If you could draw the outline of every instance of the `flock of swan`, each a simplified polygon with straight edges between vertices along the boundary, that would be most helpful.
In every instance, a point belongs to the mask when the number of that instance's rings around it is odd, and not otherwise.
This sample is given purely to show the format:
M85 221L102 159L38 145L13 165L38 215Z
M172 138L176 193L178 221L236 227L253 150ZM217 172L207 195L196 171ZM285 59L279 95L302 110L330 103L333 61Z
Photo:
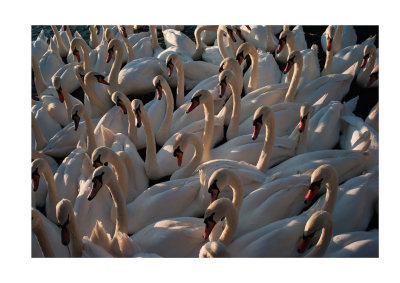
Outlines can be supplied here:
M358 97L342 103L352 84L357 84L361 90L378 87L379 51L374 44L375 34L359 43L353 26L328 26L321 38L322 51L316 44L308 46L301 26L264 26L198 25L194 33L195 42L182 32L184 26L150 26L145 32L141 26L89 26L90 36L89 45L77 31L73 36L68 26L51 26L54 36L48 39L43 30L32 44L32 71L36 92L32 92L32 158L31 169L32 257L378 257L378 226L372 224L378 213L379 177L378 162L379 104L375 105L364 120L354 114ZM156 29L162 29L165 48L159 45ZM325 64L320 66L318 52L326 53Z

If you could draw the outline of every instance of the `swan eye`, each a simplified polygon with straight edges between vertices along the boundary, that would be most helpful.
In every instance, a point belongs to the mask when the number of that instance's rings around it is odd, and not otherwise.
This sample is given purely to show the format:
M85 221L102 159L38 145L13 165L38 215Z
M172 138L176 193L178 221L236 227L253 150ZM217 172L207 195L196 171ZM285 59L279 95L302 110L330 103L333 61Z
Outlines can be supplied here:
M321 184L323 180L323 179L318 180L320 181L314 181L309 187L309 189L313 191L315 190L319 190L321 186Z
M38 172L38 166L32 173L32 178L31 176L32 180L35 176L40 176Z
M100 161L101 155L99 154L97 158L95 158L97 159L93 161L93 167L96 168L97 168L103 165L104 164Z
M240 58L244 58L244 54L242 50L238 55L237 53L236 60L239 60Z
M208 226L209 225L208 222L210 222L216 224L216 223L213 218L215 214L215 213L214 211L211 215L204 219L204 223Z
M223 86L224 83L226 85L227 84L226 81L226 77L222 79L220 83L220 86Z
M374 72L376 73L373 73L369 76L374 78L377 79L378 79L378 72Z
M174 150L173 155L175 157L179 156L177 155L179 154L183 154L183 150L182 152L179 146Z
M363 57L364 60L368 60L368 59L370 55L369 53L367 54Z
M223 65L221 65L221 67L219 69L219 73L221 73L224 69Z
M200 103L199 102L201 95L200 93L200 95L193 97L191 100L192 104L194 102Z
M253 120L253 126L256 126L258 124L256 123L261 123L262 125L262 115L259 116L259 117Z

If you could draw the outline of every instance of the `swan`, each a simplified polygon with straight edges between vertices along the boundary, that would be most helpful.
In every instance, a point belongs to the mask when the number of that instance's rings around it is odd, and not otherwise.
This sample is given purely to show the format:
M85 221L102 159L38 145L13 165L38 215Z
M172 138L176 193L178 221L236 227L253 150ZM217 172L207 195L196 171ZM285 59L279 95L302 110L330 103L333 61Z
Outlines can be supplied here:
M46 217L36 209L32 208L32 251L32 257L70 257L69 251L59 240L60 236L58 227Z
M58 53L61 57L62 58L66 58L68 54L68 50L64 43L63 39L62 39L58 30L56 26L55 25L51 25L51 27L53 31L54 35L56 39L55 43L57 44Z
M112 257L112 255L106 251L101 247L93 243L90 239L85 236L82 238L79 230L74 210L70 201L66 199L61 199L57 204L57 209L56 207L58 224L61 226L61 240L64 246L68 246L71 242L71 257Z
M280 64L285 64L289 54L289 44L293 50L297 50L301 51L307 49L307 44L305 40L304 33L302 26L295 26L291 32L288 26L284 26L282 31L279 36L279 43L277 48L275 51L275 57L276 61ZM288 40L288 35L289 37L289 43Z
M271 53L257 53L256 48L250 42L245 42L239 46L236 52L236 58L239 62L240 65L244 58L249 55L251 60L251 68L245 74L243 79L244 81L244 90L246 94L259 88L267 85L279 83L281 79L282 74Z
M267 26L256 25L258 26L251 26L249 31L247 27L241 26L240 29L242 34L245 40L253 45L258 49L265 52L273 53L278 44L278 41L275 36L272 32L271 26L267 25Z
M203 245L199 252L199 258L211 258L228 257L232 257L229 251L228 250L221 242L217 241L211 241Z
M99 147L94 150L91 159L94 167L98 167L104 164L110 163L113 167L127 203L132 201L145 190L148 188L148 179L145 173L144 163L136 151L136 158L132 161L130 155L123 151L113 151L113 149L106 147Z
M373 45L376 37L375 35L368 38L363 42L359 44L348 46L344 48L334 55L332 59L332 74L338 74L342 73L346 70L356 62L360 64L363 58L364 49L366 45ZM359 72L360 66L358 66L356 72L357 73Z
M212 46L217 38L217 32L218 26L214 25L216 26L208 26L212 28L213 29L207 29L203 32L200 32L200 36L201 40L202 43L208 46ZM197 25L196 29L201 27L201 26ZM196 30L195 31L195 40L196 38ZM197 60L198 59L193 58L193 60ZM197 43L198 43L197 39L196 42ZM197 48L197 45L196 46Z
M361 69L357 75L356 81L359 86L363 87L367 87L367 83L369 83L370 76L372 73L373 69L375 66L376 59L377 55L377 50L374 44L370 45L366 45L364 48L364 56L361 65ZM374 84L370 84L369 87L375 87L378 85Z
M161 60L153 57L143 58L132 61L126 65L121 70L122 60L122 45L119 40L114 39L109 42L108 47L109 59L115 51L115 59L109 75L110 86L108 90L111 95L116 89L128 95L138 95L140 96L153 90L153 86L152 81L155 76L160 75L167 77L167 71ZM169 80L168 83L175 88L176 85Z
M379 257L379 235L378 230L375 229L370 231L359 231L341 234L333 237L327 250L324 257L332 257L336 258L343 257L349 258L350 257L354 257L358 258L363 257Z
M367 147L370 153L370 157L367 163L366 168L368 170L379 164L379 136L377 132L360 118L354 115L350 115L341 117L342 126L341 128L342 134L339 141L341 148L346 149L352 149L356 150L362 147Z
M365 123L369 125L378 133L379 133L379 102L370 110L369 114L365 119Z
M33 186L33 191L36 192L38 188L41 174L45 179L47 186L47 190L46 207L46 215L49 220L56 224L57 224L56 213L55 208L57 203L59 199L57 189L55 184L53 175L49 165L44 159L39 158L35 160L31 163L31 167Z
M46 37L43 28L34 42L33 40L31 45L32 55L35 59L36 61L37 59L38 62L48 49L47 37Z
M308 233L308 228L312 227L316 224L324 223L325 231L323 229L319 240L316 246L308 252L308 256L322 256L329 244L332 234L332 223L331 216L336 198L338 177L334 168L328 165L323 165L314 171L311 177L311 182L310 189L305 199L308 203L315 195L317 189L325 184L327 188L327 193L323 203L319 202L313 205L311 208L299 215L279 220L245 234L235 239L228 248L233 257L295 257L304 252L314 233ZM310 235L311 237L300 238L302 233L306 236ZM321 225L315 225L319 228L314 231L321 229Z
M61 58L58 54L58 50L57 47L51 37L50 39L49 47L46 52L41 58L39 62L39 66L43 76L43 78L47 85L50 85L52 76L61 68L65 65L64 64Z
M355 30L352 26L347 26L340 25L336 26L328 26L326 30L324 32L321 37L321 45L324 51L326 52L328 48L326 47L329 45L327 41L328 35L328 30L333 29L332 38L331 36L332 41L331 43L333 54L335 54L341 50L342 49L348 46L355 45L357 41L357 36Z
M195 30L194 33L195 41L196 45L194 54L192 55L192 59L195 60L200 60L202 59L202 55L203 49L207 45L212 45L216 39L217 35L218 26L216 25L198 25Z
M31 58L32 62L32 68L34 76L33 81L34 79L34 84L39 98L43 95L51 95L56 96L56 92L54 88L44 80L41 70L39 66L38 62L32 54Z
M60 124L65 125L63 126L67 125L70 121L69 117L71 117L71 111L73 106L78 104L82 104L82 102L74 97L70 95L70 93L66 87L64 82L62 78L58 76L54 76L52 80L54 88L56 89L59 101L62 103L65 102L65 105L67 116L63 118L65 119L63 123Z

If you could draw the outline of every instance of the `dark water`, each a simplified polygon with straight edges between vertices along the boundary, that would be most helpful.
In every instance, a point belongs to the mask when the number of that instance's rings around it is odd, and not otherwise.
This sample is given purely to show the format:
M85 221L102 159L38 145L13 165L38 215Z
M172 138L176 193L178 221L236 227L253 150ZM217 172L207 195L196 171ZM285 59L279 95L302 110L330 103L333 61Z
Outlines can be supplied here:
M359 95L359 101L355 111L355 115L365 118L368 114L370 110L378 101L378 88L367 89L359 88L356 84L354 79L349 92L342 100L347 101ZM317 44L319 48L318 55L320 67L323 68L325 61L325 54L322 48L320 39L327 26L305 25L303 28L305 34L305 38L309 48L313 44ZM361 43L370 36L376 35L375 46L379 49L379 26L365 25L361 26L354 26L357 36L357 43ZM31 36L32 40L35 40L42 29L43 29L47 37L49 38L53 36L53 32L50 26L32 26L32 32ZM88 44L90 34L88 26L78 25L77 26L69 25L72 35L77 30ZM197 26L184 26L184 33L195 42L194 31ZM165 49L165 45L163 40L162 31L157 32L159 44ZM60 29L61 25L56 27ZM290 26L291 30L294 26ZM145 31L149 29L146 27Z

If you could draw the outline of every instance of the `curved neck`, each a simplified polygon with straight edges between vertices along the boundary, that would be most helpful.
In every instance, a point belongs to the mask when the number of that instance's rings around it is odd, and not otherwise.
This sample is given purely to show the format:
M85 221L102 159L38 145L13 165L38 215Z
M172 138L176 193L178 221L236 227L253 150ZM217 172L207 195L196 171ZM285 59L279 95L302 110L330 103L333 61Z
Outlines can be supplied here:
M85 76L85 87L87 96L90 103L92 107L95 106L99 109L101 113L103 113L107 112L107 110L97 95L94 89L94 81L89 81L88 83L88 80Z
M110 157L109 162L111 163L116 174L117 179L121 187L123 193L126 198L128 187L128 178L126 169L121 159L119 153L121 152L116 153L112 150L110 150L109 157Z
M121 43L119 41L114 45L115 51L115 58L109 74L109 84L110 84L108 88L109 92L110 95L118 89L118 76L122 65L123 55L123 51Z
M217 38L218 48L223 59L228 58L229 56L225 48L223 37L224 32L222 28L220 26L217 31ZM229 43L230 45L230 40Z
M318 242L306 256L307 257L323 257L330 243L333 231L332 223L325 221L323 229L322 227L322 232Z
M83 53L84 60L83 64L84 72L85 74L89 72L91 69L89 53L89 50L87 45L82 38L77 41L77 46L75 47L80 47Z
M56 206L59 200L58 194L56 186L52 172L47 162L43 169L43 175L45 179L47 186L49 200L48 205L46 208L47 218L57 225L58 222L56 216Z
M88 150L87 151L89 156L92 156L93 151L97 148L97 146L94 134L94 127L90 116L88 112L86 111L84 111L83 116L85 120L86 124L87 140L87 146Z
M200 60L202 55L202 45L201 32L205 30L207 26L203 25L199 26L196 27L194 34L196 46L195 53L192 55L192 59L195 60Z
M205 116L205 125L203 135L203 157L202 162L209 160L210 156L210 153L211 145L214 133L214 104L213 100L211 96L209 96L207 100L203 104Z
M71 111L73 106L72 103L70 96L70 94L66 88L65 87L64 83L61 80L61 87L63 95L66 108L68 116L69 117L71 117Z
M343 25L338 25L333 38L332 43L332 49L330 49L334 52L332 53L336 53L342 49L342 39L343 29Z
M175 63L175 65L177 72L177 80L176 101L177 108L178 108L185 103L184 94L184 69L183 64L181 60L177 60Z
M32 66L34 74L34 81L37 93L40 95L42 92L48 88L48 86L45 82L41 71L38 64L37 60L32 55Z
M152 40L153 50L156 49L157 49L161 48L158 42L156 26L149 26L150 32L151 32Z
M127 110L128 120L128 135L131 141L136 145L137 145L137 129L135 123L135 117L132 109L131 104L128 99L125 103L125 100L123 101Z
M332 47L330 51L326 50L326 59L323 71L322 70L321 76L328 75L332 73L333 56L333 52Z
M94 49L99 45L99 40L97 36L97 34L93 25L89 25L90 36L91 44L91 48Z
M219 239L220 242L226 246L228 246L232 241L234 234L236 231L238 223L238 213L236 209L232 206L232 208L227 210L227 212L225 216L226 218L226 225Z
M226 134L227 141L237 136L239 131L240 116L241 110L241 95L236 84L229 83L231 84L229 84L232 90L233 102L233 108L231 116L231 118Z
M266 173L268 169L269 163L271 156L273 147L275 140L275 119L273 115L271 115L266 124L266 133L263 148L256 166L258 170L264 172L262 173Z
M33 112L31 116L32 122L32 127L34 132L36 143L36 150L40 150L44 148L47 144L47 142L42 132L38 123L35 118Z
M117 209L117 214L115 231L114 236L117 231L118 231L122 233L128 233L128 217L126 205L126 201L121 188L119 184L114 177L112 179L107 185L112 196L114 203L114 204Z
M305 121L304 125L304 129L302 133L299 133L298 125L297 125L290 136L292 137L295 135L299 135L296 150L296 155L301 154L307 152L307 143L308 129L309 119L308 117ZM310 115L310 114L311 113L307 114Z
M248 85L249 91L250 92L256 89L257 89L258 83L258 56L255 48L251 48L249 49L249 53L251 60L251 73Z
M235 206L238 212L239 211L240 211L243 199L243 190L240 179L239 178L236 174L232 174L229 179L230 181L230 183L229 184L232 189L233 193L233 197L232 202Z
M166 110L164 119L156 135L156 138L159 143L160 147L161 146L166 142L170 135L170 129L173 116L174 104L173 96L170 88L168 84L169 83L163 83L162 87L165 95L166 97Z
M52 25L51 27L55 36L56 36L57 41L58 51L60 56L65 57L68 53L68 51L64 44L59 32L56 26Z
M70 30L69 26L66 26L66 31L69 43L70 45L73 39L72 34Z
M82 253L83 247L82 237L79 231L79 228L77 223L75 214L71 204L68 205L69 221L69 231L71 238L71 256L74 257L82 257Z
M42 221L40 220L38 224L39 224L38 227L32 227L32 231L36 236L40 247L44 257L55 257L54 253L49 242L48 238L43 225Z
M301 74L301 71L303 67L303 61L302 59L298 61L297 60L294 66L294 75L290 83L289 88L286 94L284 103L285 102L293 102L295 97Z
M123 36L122 35L123 42L124 40L125 47L127 51L128 57L127 63L128 63L136 59L134 55L133 49L131 44L128 39Z
M127 173L130 172L132 179L136 179L135 170L133 166L132 161L127 153L123 151L120 151L117 153L123 163L123 165L126 169L126 178L127 188L125 192L124 193L125 199L127 203L132 201L133 199L128 194L128 177Z
M286 40L286 44L288 49L288 53L286 54L290 54L292 51L296 50L296 48L293 32L289 31Z
M326 194L324 204L321 210L324 210L328 212L332 215L336 200L337 196L338 178L336 173L332 173L331 177L329 179L326 184L327 189L326 190Z
M156 144L153 130L147 113L143 106L142 108L141 106L141 116L142 122L146 136L146 155L145 166L146 174L148 175L150 179L155 179L158 171L160 170L159 165L157 160L156 151Z
M198 166L200 165L202 159L203 153L203 146L200 139L190 136L187 142L193 144L193 145L195 149L195 153L193 157L187 165L182 168L178 170L173 174L175 180L176 179L180 179L190 177Z

